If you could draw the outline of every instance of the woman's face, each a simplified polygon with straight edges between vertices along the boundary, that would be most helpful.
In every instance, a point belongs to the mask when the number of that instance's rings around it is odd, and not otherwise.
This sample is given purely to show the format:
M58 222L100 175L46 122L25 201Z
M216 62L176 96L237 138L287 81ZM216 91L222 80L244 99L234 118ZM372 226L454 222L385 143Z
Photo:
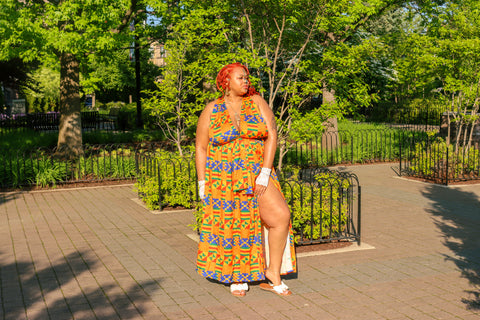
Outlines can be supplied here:
M229 87L231 92L237 95L244 95L248 92L249 84L249 78L245 70L241 67L237 67L232 70L230 74L229 81Z

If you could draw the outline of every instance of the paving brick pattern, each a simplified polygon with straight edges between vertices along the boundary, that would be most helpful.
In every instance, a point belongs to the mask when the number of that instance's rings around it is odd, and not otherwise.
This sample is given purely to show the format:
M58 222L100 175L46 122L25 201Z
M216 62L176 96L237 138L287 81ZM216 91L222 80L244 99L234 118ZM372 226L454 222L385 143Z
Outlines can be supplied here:
M0 194L0 319L298 319L480 319L480 185L445 187L410 181L396 177L391 164L339 167L357 174L362 188L362 241L375 249L298 258L299 273L284 280L295 294L289 297L281 297L261 290L254 284L245 298L231 297L227 286L208 281L195 273L196 244L189 236L193 219L190 211L152 213L139 204L131 185L32 192L13 192Z

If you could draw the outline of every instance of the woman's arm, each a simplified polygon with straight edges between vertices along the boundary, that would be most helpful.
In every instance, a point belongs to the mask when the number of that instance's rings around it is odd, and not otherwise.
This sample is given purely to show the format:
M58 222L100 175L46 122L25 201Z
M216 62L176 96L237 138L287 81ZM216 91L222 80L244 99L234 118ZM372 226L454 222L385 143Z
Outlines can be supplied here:
M261 171L259 175L256 180L255 191L254 191L257 196L261 196L266 190L268 186L269 179L275 155L277 144L277 130L275 118L273 112L270 108L267 103L263 98L258 95L253 96L253 100L259 108L261 114L266 123L268 131L268 135L264 143L264 150L263 163Z
M197 125L195 146L196 152L196 165L197 177L199 181L204 181L205 179L206 162L207 156L207 150L209 139L209 133L210 119L214 104L214 102L210 102L205 108L202 112L198 120Z
M268 135L264 145L264 156L263 163L262 167L271 169L273 165L277 144L277 130L275 117L272 111L266 101L259 95L256 95L252 97L254 101L258 106L262 116L266 122L268 131Z

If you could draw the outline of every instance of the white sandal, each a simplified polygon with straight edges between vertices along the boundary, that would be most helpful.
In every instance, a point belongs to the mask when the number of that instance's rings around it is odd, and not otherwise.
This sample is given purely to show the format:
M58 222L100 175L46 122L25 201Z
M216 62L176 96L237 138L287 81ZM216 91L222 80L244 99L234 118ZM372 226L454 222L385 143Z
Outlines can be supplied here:
M287 296L292 294L287 285L282 281L280 285L275 286L274 287L272 283L262 283L259 285L261 289L275 293L282 296Z
M249 288L247 283L246 283L232 283L230 286L230 290L232 294L232 295L242 297L240 296L245 296L247 290L248 292Z

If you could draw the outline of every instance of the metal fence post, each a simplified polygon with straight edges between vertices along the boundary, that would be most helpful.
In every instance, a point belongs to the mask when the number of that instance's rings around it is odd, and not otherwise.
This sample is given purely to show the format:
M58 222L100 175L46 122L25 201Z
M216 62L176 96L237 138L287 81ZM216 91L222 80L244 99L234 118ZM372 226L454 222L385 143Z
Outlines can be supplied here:
M449 167L449 153L448 144L447 146L447 150L446 154L447 154L446 158L446 162L445 179L445 185L449 186L448 185L448 181Z
M163 210L162 201L161 184L161 174L160 161L156 160L154 161L158 161L158 165L157 166L158 170L157 171L158 187L159 201L158 199L159 209L160 211Z
M403 141L401 133L399 136L400 136L399 141L399 176L402 176L402 147Z
M361 244L361 187L362 186L358 185L358 206L357 211L358 209L357 220L357 234L358 232L357 238L358 246L362 245Z
M351 163L354 164L354 141L353 141L355 137L354 136L353 134L350 134L351 146Z

